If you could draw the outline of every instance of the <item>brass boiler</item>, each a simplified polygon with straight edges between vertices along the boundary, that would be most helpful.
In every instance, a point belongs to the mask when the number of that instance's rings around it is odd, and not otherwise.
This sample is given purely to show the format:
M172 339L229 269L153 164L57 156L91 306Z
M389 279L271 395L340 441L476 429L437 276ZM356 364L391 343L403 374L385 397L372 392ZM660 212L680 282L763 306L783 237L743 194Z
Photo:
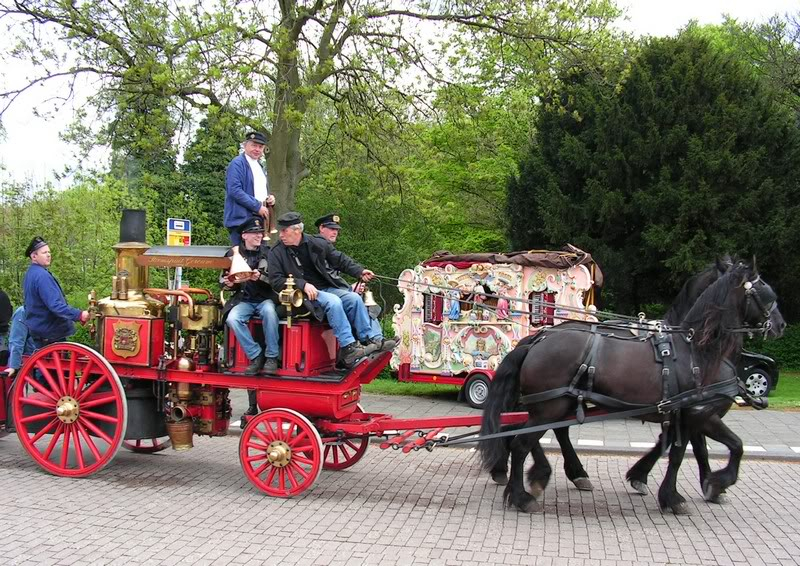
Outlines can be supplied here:
M221 316L220 306L216 299L212 298L210 291L205 289L189 288L174 290L151 288L146 288L143 293L154 295L161 295L176 296L185 300L179 303L179 314L182 330L193 331L213 330L219 325ZM207 296L207 302L199 304L192 298L191 294L203 294Z
M190 331L215 330L220 323L221 315L220 305L207 289L189 288L181 290L189 295L194 294L205 294L207 298L206 302L200 304L194 303L192 308L189 303L180 303L179 308L179 314L181 321L182 329Z

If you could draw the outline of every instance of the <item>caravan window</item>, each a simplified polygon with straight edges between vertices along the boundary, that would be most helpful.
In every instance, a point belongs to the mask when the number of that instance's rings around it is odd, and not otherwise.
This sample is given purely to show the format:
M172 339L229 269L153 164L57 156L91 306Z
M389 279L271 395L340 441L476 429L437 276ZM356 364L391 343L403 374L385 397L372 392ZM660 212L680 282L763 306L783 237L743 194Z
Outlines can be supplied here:
M555 309L554 305L555 301L555 293L537 292L532 292L529 297L530 303L530 322L532 326L553 325L554 322L553 317Z
M425 293L424 298L424 322L429 323L442 323L443 301L443 297L438 294Z

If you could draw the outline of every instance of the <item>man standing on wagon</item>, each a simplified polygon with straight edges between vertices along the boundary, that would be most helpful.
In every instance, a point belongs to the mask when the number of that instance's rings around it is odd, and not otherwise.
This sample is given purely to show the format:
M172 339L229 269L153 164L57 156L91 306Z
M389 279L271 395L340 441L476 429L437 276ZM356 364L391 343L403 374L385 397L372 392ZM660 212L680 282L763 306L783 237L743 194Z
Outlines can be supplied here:
M74 322L85 323L89 318L89 312L80 310L67 304L64 294L59 283L48 269L51 263L51 253L48 244L40 237L34 237L25 252L25 256L32 260L23 280L23 288L26 325L37 349L55 342L64 341L75 332Z
M297 287L303 291L311 301L316 301L321 305L339 343L339 363L348 369L354 367L359 359L377 350L390 351L394 344L384 340L382 334L373 330L366 307L358 295L348 290L340 296L330 291L338 288L325 265L367 282L374 277L374 273L366 269L351 258L335 249L327 240L309 237L303 234L304 226L301 215L296 212L288 212L277 219L280 242L271 249L269 255L269 266L270 282L276 293L283 289L289 274L294 277ZM369 345L361 347L351 329L351 322L359 339L364 340Z
M224 205L224 226L229 230L231 245L237 245L241 243L240 227L253 216L260 216L266 221L269 214L269 208L275 204L275 197L269 193L269 185L266 171L259 161L268 151L266 135L260 132L252 131L246 134L243 148L244 152L236 157L229 163L226 174L226 195Z

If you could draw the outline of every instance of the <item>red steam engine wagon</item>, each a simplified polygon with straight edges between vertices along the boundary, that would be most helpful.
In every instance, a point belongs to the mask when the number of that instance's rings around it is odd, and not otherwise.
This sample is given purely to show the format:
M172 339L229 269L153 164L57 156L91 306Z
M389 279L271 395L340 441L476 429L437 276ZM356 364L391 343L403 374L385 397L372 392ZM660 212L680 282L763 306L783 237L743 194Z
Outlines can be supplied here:
M479 253L458 255L443 253L435 255L414 268L403 271L399 278L399 287L404 296L404 303L395 307L392 325L399 342L390 361L400 381L416 381L460 385L466 402L479 409L486 401L490 382L500 361L524 337L565 320L597 321L590 313L593 308L595 288L602 285L602 273L589 254L573 246L568 246L564 251L533 251L504 254Z
M193 435L224 436L228 431L231 414L229 389L256 389L260 413L248 420L239 442L239 459L246 476L259 489L271 495L285 497L302 493L314 483L322 469L343 470L361 460L372 436L388 436L380 447L410 450L432 446L433 440L446 427L480 426L480 416L397 420L389 415L365 413L360 405L361 385L372 381L389 362L390 352L372 354L347 372L336 369L337 342L327 324L295 316L304 296L290 281L280 295L284 316L280 323L282 356L277 372L252 376L244 375L248 362L233 333L226 331L221 323L222 302L207 289L165 289L149 287L149 267L229 268L228 248L213 246L148 246L145 241L144 211L124 211L111 296L98 300L89 295L96 347L64 342L51 344L28 356L13 381L4 376L0 392L0 422L5 422L9 406L23 448L44 469L59 476L80 477L91 475L110 463L121 446L137 452L156 452L168 448L190 450ZM526 413L504 415L503 423L524 423ZM261 321L253 320L250 330L259 336Z

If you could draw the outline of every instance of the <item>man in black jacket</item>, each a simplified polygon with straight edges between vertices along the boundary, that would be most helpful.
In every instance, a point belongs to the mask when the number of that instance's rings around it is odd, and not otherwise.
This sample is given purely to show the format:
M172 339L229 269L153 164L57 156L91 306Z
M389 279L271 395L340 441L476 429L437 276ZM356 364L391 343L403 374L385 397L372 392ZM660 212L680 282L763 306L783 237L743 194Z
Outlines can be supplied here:
M332 213L321 217L315 221L315 225L320 232L312 237L327 240L335 248L336 243L341 227L339 223L341 218L337 215ZM339 271L326 264L326 267L336 285L336 289L329 290L341 298L346 292L353 291L359 295L363 295L365 288L365 283L361 281L357 282L352 288L344 281ZM370 317L372 331L371 335L379 335L383 333L379 322L377 318L380 312L380 307L377 306L368 308L368 313ZM388 340L384 338L383 343L379 345L380 348L388 351L394 348L395 344L395 340Z
M353 277L367 281L374 277L374 273L337 250L326 240L308 237L303 233L304 227L300 213L288 212L277 219L280 242L271 249L269 255L269 272L271 286L277 291L283 290L288 275L294 276L296 286L303 291L311 301L315 301L321 305L339 343L339 363L347 368L352 368L360 358L377 350L388 351L394 345L384 342L382 334L372 329L369 315L360 296L348 290L339 294L340 285L344 282L332 278L326 266L336 269ZM356 339L367 342L366 348L360 345ZM351 322L356 331L356 337L351 329Z
M278 316L276 310L277 297L270 286L267 274L267 255L270 247L263 241L264 231L264 223L261 217L253 216L240 227L242 243L239 247L239 252L253 271L250 278L240 283L236 283L231 275L223 273L222 283L229 289L235 289L235 293L225 306L226 323L233 331L250 362L244 374L256 375L263 369L268 372L276 372L278 367L277 360L279 353L279 335ZM255 341L248 328L248 322L256 313L261 317L265 341L265 350Z

